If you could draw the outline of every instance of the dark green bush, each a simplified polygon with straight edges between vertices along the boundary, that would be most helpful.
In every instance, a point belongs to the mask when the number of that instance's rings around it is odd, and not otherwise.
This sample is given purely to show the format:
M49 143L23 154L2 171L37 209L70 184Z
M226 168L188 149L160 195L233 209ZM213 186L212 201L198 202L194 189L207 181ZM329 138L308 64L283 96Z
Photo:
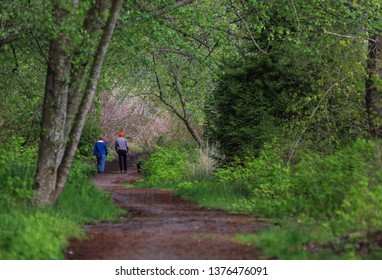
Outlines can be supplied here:
M296 96L303 96L312 91L309 79L301 70L293 66L293 62L274 54L270 54L265 56L247 57L242 61L227 66L207 106L207 134L211 141L218 142L221 153L229 160L236 156L243 158L248 151L257 156L265 143L270 141L276 136L281 135L283 128L293 117L293 111L288 106Z

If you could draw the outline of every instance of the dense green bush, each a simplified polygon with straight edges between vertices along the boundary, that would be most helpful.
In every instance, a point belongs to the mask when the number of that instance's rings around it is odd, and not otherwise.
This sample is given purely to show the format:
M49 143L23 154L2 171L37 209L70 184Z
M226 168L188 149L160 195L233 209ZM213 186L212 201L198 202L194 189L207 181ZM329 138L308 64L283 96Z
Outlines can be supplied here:
M307 92L312 92L309 79L292 61L274 54L269 54L265 56L259 55L247 58L232 65L228 65L220 79L218 85L210 99L207 109L207 135L211 141L217 141L221 152L229 160L235 156L243 158L248 151L256 155L262 149L263 145L282 133L283 128L292 119L294 114L289 105L296 96L305 96Z
M194 156L194 152L190 152L190 150L184 149L177 145L164 146L166 147L157 146L154 152L144 164L143 169L146 174L145 182L148 184L154 184L164 182L168 182L172 180L181 178L187 175L189 168L188 164Z
M251 198L253 202L253 212L262 216L278 217L281 221L281 226L272 228L257 235L255 243L269 257L276 257L284 259L297 258L344 258L348 259L359 258L381 257L381 247L378 243L378 235L382 230L382 184L381 143L364 140L358 140L348 147L339 150L334 154L327 156L316 154L306 154L300 162L288 168L281 166L273 161L264 160L264 156L258 158L250 159L239 167L233 167L220 172L221 178L227 181L227 177L247 180ZM367 250L369 255L365 256L360 255L362 246L366 246L363 251ZM292 216L294 221L289 221Z
M364 140L358 140L350 146L340 150L331 156L322 157L312 154L307 156L292 168L291 177L291 181L293 186L292 195L293 193L296 214L303 213L312 217L319 218L328 218L337 217L347 221L360 229L372 228L382 226L377 222L380 218L382 199L382 184L381 167L379 154L380 144Z
M382 178L380 158L376 157L380 148L379 144L364 140L358 140L348 147L344 148L329 156L311 153L305 155L301 161L289 167L285 166L280 158L271 146L263 150L258 157L247 157L226 168L220 169L216 174L222 184L231 184L243 189L249 199L253 201L254 208L253 212L259 215L278 217L291 215L298 216L306 216L321 219L328 219L334 217L339 217L360 228L380 227L380 205L382 205Z
M288 203L291 195L290 191L291 187L290 169L284 166L282 159L277 155L278 150L276 146L269 145L265 145L265 147L260 153L259 157L247 156L242 160L238 160L230 166L219 170L216 174L222 184L236 186L246 197L252 201L253 205L252 213L264 216L283 216L288 210Z

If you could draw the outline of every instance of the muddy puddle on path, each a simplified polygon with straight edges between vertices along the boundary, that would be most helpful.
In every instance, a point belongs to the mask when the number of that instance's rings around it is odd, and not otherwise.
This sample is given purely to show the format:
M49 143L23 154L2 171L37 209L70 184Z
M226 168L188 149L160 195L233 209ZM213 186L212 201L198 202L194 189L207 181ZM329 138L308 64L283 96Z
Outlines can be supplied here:
M113 199L117 205L127 210L128 214L123 215L121 221L117 223L103 223L85 226L87 236L85 240L73 240L67 249L67 259L84 260L102 259L107 260L133 259L140 260L165 260L176 259L180 260L259 259L259 252L251 246L238 243L235 239L235 235L243 233L254 233L266 227L266 223L244 215L235 215L213 210L199 208L192 203L175 196L169 191L165 190L130 188L121 188L122 185L133 183L142 176L132 165L127 174L119 174L114 163L108 165L107 173L93 177L93 182L106 191L111 192Z

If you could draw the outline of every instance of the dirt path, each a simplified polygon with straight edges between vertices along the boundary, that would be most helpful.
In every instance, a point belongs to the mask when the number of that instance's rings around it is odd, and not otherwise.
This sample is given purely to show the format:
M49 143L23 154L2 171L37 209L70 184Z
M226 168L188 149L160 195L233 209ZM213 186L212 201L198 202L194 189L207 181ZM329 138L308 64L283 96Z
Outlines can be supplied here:
M103 189L111 193L116 204L129 211L127 215L123 215L121 223L102 223L86 226L87 239L72 241L67 250L67 259L106 259L110 260L125 259L138 259L142 260L163 259L178 259L182 260L193 259L259 259L259 254L253 247L237 243L234 236L239 233L253 233L265 227L265 223L244 215L233 215L218 211L198 208L193 204L173 195L170 191L164 190L129 188L121 188L122 185L131 184L143 176L136 172L135 166L130 167L127 174L120 174L115 163L107 165L106 173L93 177L93 182Z

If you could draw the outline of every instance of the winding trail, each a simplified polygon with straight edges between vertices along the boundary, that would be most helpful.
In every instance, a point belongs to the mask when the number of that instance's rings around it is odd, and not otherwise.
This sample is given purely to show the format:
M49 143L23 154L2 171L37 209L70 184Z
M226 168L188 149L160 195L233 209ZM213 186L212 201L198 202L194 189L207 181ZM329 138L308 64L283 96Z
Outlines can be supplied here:
M117 205L127 210L128 214L123 215L121 221L117 223L106 222L84 227L88 237L84 240L73 240L66 251L67 259L84 260L102 259L107 260L133 259L140 260L166 260L175 259L182 260L255 259L260 259L259 252L251 246L238 243L235 239L235 235L241 233L254 233L268 225L266 223L249 216L229 214L221 211L206 209L201 209L192 203L175 196L170 191L166 190L131 188L122 188L123 185L130 184L143 177L136 170L135 165L130 165L127 175L119 173L117 163L113 162L106 165L106 173L93 177L93 182L102 189L111 193L114 200Z

